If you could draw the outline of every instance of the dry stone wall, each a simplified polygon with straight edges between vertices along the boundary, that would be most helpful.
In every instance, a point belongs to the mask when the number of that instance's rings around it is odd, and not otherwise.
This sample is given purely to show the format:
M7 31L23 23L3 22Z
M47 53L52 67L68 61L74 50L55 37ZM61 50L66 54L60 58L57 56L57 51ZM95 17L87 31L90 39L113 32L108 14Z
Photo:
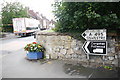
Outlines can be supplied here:
M96 55L90 55L90 59L88 61L87 56L82 49L82 46L84 42L84 40L79 40L75 39L72 37L66 34L61 33L49 32L50 33L46 32L38 32L37 35L36 39L38 43L43 45L45 48L46 49L45 54L46 58L55 59L71 60L77 62L82 62L84 64L89 62L90 63L92 64L90 65L101 64L108 64L113 65L117 67L118 65L118 52L115 51L115 42L116 44L115 38L109 37L107 38L108 44L107 52L108 52L106 56L102 57L104 56L98 55L100 56Z

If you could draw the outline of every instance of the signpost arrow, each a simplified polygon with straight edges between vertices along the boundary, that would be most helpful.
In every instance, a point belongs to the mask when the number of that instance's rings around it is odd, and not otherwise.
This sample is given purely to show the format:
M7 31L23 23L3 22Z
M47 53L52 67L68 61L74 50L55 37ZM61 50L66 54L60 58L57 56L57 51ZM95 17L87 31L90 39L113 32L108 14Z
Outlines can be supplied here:
M106 29L96 29L92 30L87 30L82 33L82 37L86 39L87 40L106 40Z
M82 47L85 53L90 53L90 52L87 47L88 47L88 46L90 42L91 41L86 41L83 45L83 47Z
M107 53L107 42L105 41L86 41L83 45L82 47L84 51L86 54L99 55L106 55Z

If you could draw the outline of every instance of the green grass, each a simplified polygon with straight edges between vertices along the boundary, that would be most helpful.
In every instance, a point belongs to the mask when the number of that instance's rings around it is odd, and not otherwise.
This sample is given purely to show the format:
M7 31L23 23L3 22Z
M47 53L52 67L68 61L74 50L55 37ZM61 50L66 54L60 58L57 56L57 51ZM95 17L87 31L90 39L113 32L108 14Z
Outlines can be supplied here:
M112 70L112 67L110 66L103 66L105 69Z

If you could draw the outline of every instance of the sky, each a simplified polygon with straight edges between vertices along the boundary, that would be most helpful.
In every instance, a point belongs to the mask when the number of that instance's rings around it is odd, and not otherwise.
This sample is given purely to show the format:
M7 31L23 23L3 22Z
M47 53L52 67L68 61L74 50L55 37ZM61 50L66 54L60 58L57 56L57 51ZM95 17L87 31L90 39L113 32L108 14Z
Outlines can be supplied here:
M49 19L54 19L54 14L52 13L53 7L50 5L54 3L54 0L5 0L3 1L10 2L14 2L18 1L19 2L25 6L30 8L30 10L34 10L35 12L39 12L41 15L41 13ZM0 0L0 3L4 2L2 1L4 0Z

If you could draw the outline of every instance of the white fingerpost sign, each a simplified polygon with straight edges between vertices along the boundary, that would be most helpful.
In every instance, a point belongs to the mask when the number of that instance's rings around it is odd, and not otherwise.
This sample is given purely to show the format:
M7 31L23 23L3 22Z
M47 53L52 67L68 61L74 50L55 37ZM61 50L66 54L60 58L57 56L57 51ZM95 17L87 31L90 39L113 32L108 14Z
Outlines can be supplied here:
M82 37L86 39L87 40L106 40L106 29L94 29L90 30L87 30L82 33Z

